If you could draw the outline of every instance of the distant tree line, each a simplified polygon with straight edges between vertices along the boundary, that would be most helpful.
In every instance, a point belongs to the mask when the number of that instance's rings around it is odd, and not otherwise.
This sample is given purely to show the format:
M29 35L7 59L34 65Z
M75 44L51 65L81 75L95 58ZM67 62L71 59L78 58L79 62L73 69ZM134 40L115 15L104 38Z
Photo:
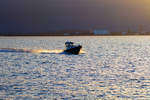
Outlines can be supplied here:
M121 32L111 32L108 34L98 34L96 35L92 32L85 30L64 30L62 31L51 32L47 32L33 33L13 33L9 32L7 33L8 32L4 33L0 33L0 36L115 36L130 35L150 35L150 32L145 32L141 33L135 32L123 32L125 33Z

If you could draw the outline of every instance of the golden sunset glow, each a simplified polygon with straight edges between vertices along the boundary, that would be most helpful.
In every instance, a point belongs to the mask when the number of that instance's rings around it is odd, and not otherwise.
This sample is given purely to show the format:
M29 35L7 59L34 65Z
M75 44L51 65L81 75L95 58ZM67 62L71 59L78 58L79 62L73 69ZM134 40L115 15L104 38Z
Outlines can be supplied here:
M40 50L31 50L32 53L60 53L64 51L62 50L48 50L40 49L42 50L38 49Z
M56 49L52 50L48 49L28 49L24 48L24 49L10 48L0 48L0 49L5 51L8 52L19 52L32 53L51 53L49 54L54 53L55 54L56 53L57 54L62 53L65 51L61 49ZM81 54L86 53L85 51L81 49L80 52Z
M150 0L0 0L0 100L150 100Z

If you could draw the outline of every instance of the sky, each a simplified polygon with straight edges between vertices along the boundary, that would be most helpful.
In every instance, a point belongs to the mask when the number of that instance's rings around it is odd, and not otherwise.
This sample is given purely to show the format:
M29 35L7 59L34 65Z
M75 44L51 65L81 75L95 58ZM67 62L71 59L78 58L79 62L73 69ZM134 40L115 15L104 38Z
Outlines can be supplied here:
M0 0L0 32L46 32L60 30L87 30L96 29L114 31L127 31L128 29L129 28L136 31L137 30L139 25L143 25L143 30L148 31L150 31L150 0Z

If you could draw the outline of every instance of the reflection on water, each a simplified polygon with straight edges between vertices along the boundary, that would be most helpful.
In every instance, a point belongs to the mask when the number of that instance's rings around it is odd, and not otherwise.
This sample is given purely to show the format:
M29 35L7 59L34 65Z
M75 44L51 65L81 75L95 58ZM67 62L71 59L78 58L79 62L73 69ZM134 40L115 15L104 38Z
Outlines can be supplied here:
M117 37L113 36L114 37L50 37L7 37L0 39L0 49L0 58L0 99L5 100L142 100L150 100L150 36L143 37L139 36L140 37ZM72 40L76 42L80 41L80 43L85 47L83 48L88 53L79 55L74 55L60 54L63 50L63 45L65 45L61 43L67 40ZM14 49L16 48L30 48L28 49ZM47 54L39 54L44 52ZM38 49L40 48L45 50Z
M54 54L60 54L64 53L64 50L59 49L61 50L58 49L52 50L46 49L48 50L44 49L32 49L34 50L30 49L23 49L9 48L0 48L0 52L12 52L25 53L38 53L42 54L46 53L47 55L47 53ZM80 53L85 53L85 51L81 50Z

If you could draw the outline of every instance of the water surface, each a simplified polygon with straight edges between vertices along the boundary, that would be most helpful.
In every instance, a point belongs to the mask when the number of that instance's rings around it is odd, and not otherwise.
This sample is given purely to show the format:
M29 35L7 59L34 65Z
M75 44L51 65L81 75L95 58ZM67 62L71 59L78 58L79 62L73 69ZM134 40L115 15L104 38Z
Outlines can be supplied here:
M0 50L0 99L12 99L16 100L21 99L29 100L44 99L50 100L51 99L61 99L65 100L76 99L86 100L105 99L109 100L114 99L149 99L150 97L150 38L149 36L122 36L124 37L116 36L108 36L90 37L85 37L0 37L0 48L6 49L10 48L15 50L15 52L8 52ZM66 40L70 40L80 44L83 46L83 50L87 53L82 53L78 55L70 55L58 53L39 53L29 52L31 53L23 52L18 52L17 50L64 50L64 44Z

